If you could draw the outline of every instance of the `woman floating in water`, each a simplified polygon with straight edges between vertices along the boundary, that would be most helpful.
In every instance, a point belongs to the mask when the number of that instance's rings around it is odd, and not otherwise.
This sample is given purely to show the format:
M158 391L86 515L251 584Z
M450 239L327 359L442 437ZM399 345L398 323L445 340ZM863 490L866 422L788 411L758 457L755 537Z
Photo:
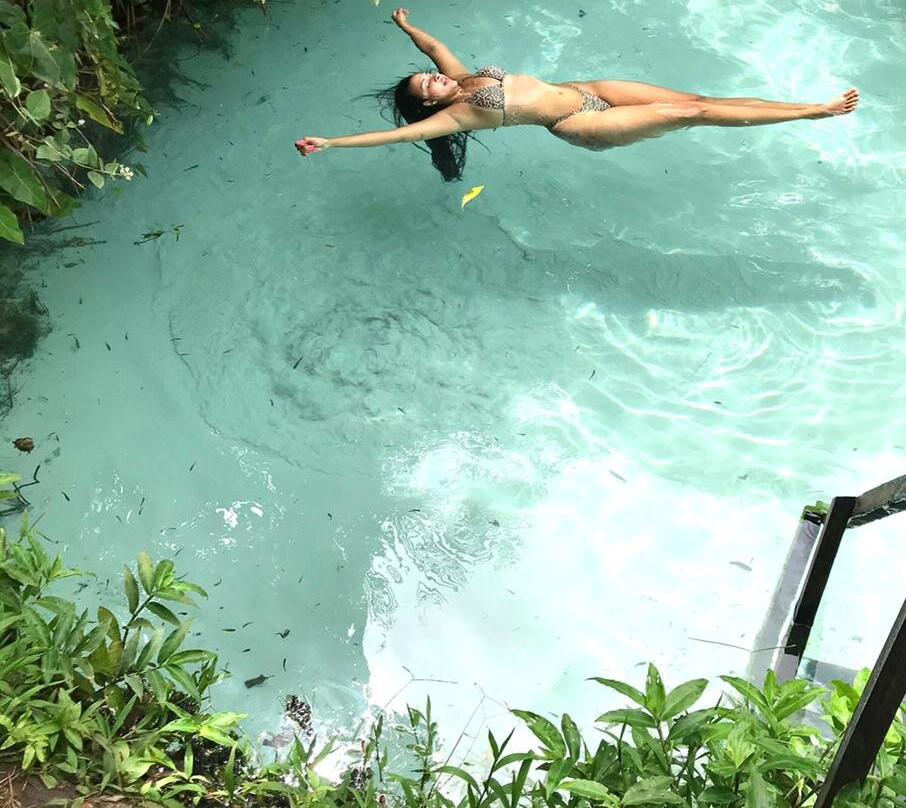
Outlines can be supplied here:
M403 142L427 141L434 165L447 181L460 179L464 170L466 140L470 131L517 125L539 124L570 144L597 151L627 145L690 126L757 126L804 119L817 119L852 113L860 99L857 90L849 89L824 104L796 104L749 98L717 98L682 92L643 83L613 80L574 81L552 85L529 75L509 74L493 65L471 73L442 42L408 23L408 12L401 8L394 11L391 18L436 65L437 73L420 72L402 79L393 87L375 96L392 104L396 129L329 138L306 136L294 144L303 156L330 148L367 147Z

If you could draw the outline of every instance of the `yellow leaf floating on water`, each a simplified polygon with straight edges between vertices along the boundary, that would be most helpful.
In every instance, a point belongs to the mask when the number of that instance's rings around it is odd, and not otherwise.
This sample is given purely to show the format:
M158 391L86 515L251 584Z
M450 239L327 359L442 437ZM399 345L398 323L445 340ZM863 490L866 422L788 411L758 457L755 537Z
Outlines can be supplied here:
M378 6L380 2L380 0L371 0L372 3L376 6Z
M483 191L484 187L483 185L479 185L472 188L465 194L463 195L461 203L461 209L465 207L466 204L476 197Z

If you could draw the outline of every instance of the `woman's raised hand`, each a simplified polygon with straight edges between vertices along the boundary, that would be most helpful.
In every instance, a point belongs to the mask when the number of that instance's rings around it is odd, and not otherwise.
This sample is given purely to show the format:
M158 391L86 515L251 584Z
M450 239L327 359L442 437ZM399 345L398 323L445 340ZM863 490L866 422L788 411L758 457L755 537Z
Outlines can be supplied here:
M393 11L391 18L399 27L404 29L408 23L408 10L404 8L398 8Z
M302 156L321 151L328 148L330 144L328 140L324 138L314 137L305 137L295 141L295 147Z

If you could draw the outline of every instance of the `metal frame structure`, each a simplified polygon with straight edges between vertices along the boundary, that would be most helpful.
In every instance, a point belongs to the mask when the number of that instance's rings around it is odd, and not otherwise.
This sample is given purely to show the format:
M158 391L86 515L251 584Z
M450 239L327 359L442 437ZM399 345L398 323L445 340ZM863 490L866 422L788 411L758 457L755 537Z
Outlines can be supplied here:
M784 571L775 593L765 626L759 636L759 647L774 638L779 653L771 654L770 665L782 682L797 674L834 561L846 530L906 510L906 474L870 490L857 497L841 496L833 498L816 537L813 512L805 511ZM842 740L813 808L830 808L838 792L849 783L866 778L888 731L906 695L906 601L904 601ZM799 594L791 619L784 627L783 623L796 588ZM753 655L753 668L759 656ZM802 577L807 558L807 569Z

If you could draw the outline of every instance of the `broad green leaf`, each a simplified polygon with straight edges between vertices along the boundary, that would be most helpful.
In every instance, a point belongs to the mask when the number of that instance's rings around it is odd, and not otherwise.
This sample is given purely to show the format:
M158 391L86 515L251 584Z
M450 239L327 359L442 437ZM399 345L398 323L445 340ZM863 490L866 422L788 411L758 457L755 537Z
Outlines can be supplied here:
M172 654L167 661L172 664L182 665L209 661L218 658L215 653L207 650L195 649L190 649Z
M138 577L146 594L151 594L153 590L153 563L150 557L147 553L142 552L138 554L137 561Z
M155 762L147 759L140 759L128 757L119 763L118 769L125 777L127 782L133 782L144 776L148 770Z
M0 4L0 24L9 27L16 25L24 26L26 23L26 18L23 9L14 3L5 2Z
M90 169L87 173L87 177L91 182L96 187L100 189L104 187L105 181L104 176L98 172Z
M569 757L574 760L578 760L581 752L582 740L580 732L576 724L570 716L564 713L561 719L561 730L567 746Z
M171 632L164 641L158 653L157 660L160 665L166 662L169 658L177 649L184 639L191 625L192 620L187 620L180 624L180 626Z
M609 711L599 716L595 721L607 724L626 724L630 726L644 728L655 728L657 724L653 717L643 710L639 709L622 708L615 710Z
M170 579L172 579L172 574L174 569L174 565L172 561L168 559L162 559L157 565L154 570L153 581L155 587L159 587ZM112 171L116 169L116 164L109 164L107 170Z
M135 674L129 674L124 677L125 683L129 686L138 698L142 698L144 694L144 688L140 677Z
M678 804L684 802L680 796L670 790L673 781L671 777L664 776L649 778L639 781L628 789L621 800L621 806L646 805L662 805L668 803Z
M117 667L116 676L130 669L137 656L140 637L139 632L135 631L130 634L125 643L122 654Z
M134 665L135 671L144 672L150 658L156 654L159 650L164 638L164 632L163 627L160 626L151 628L152 635L142 648Z
M549 751L555 759L567 756L567 748L556 726L546 718L530 711L512 710L513 714L522 719L535 736L540 740L544 748Z
M232 746L236 744L237 740L229 735L221 729L206 724L202 724L199 729L199 735L220 745L225 746Z
M646 698L643 693L630 685L621 681L599 677L592 677L591 679L626 696L641 706L646 708Z
M147 681L158 703L158 704L166 704L169 687L163 675L158 670L149 670L145 675Z
M25 104L26 108L35 120L42 121L51 115L51 101L47 90L43 89L32 91L27 94Z
M97 609L98 620L98 624L107 624L107 635L112 641L120 641L120 634L118 621L111 611L105 607L102 606Z
M560 783L573 767L575 763L568 758L561 758L550 763L545 780L545 792L549 796L557 789Z
M196 682L190 673L178 665L172 664L165 665L167 671L173 680L189 695L196 700L200 700L200 694Z
M765 782L759 771L756 769L751 772L748 782L745 808L773 808Z
M127 602L130 613L134 614L138 608L139 600L139 596L138 585L134 576L128 566L124 566L123 571L124 587L127 598Z
M12 52L29 73L37 78L50 84L62 82L70 89L74 86L75 73L73 53L67 49L49 45L39 31L32 29L25 32L18 28L9 32L8 40Z
M205 724L222 729L225 729L238 727L240 721L248 716L247 714L227 711L221 711L208 716L204 721Z
M168 607L156 602L149 602L147 605L148 610L158 617L177 626L181 623L179 619Z
M497 763L495 769L501 769L516 762L528 761L529 762L538 759L537 755L532 752L525 752L521 753L513 753L503 756Z
M712 721L719 716L714 709L708 708L691 712L681 716L670 726L668 737L671 741L678 742L684 742L691 736L698 732Z
M11 61L7 58L0 58L0 84L9 98L16 98L21 90L21 84L16 74Z
M169 722L161 728L160 732L194 732L198 729L199 725L198 721L190 717L188 718L180 718Z
M19 155L7 149L2 149L0 153L0 187L16 200L32 206L46 215L51 215L51 208L43 182L29 163Z
M773 712L777 720L782 720L805 708L825 693L825 688L816 686L812 687L804 683L804 687L798 688L793 692L783 693L773 706Z
M665 688L659 672L653 664L649 663L646 678L646 694L645 692L646 707L651 714L658 720L663 720L662 711L666 696Z
M660 717L664 721L668 721L688 709L699 699L706 688L708 683L706 679L696 679L685 682L669 692L664 701Z
M770 717L770 709L761 691L754 685L746 680L733 676L726 675L719 677L728 684L729 684L749 702L759 708L766 717Z
M108 114L105 109L96 102L84 95L78 94L76 97L76 103L77 107L86 113L94 121L120 134L124 133L122 125Z
M21 475L14 473L0 473L0 485L6 485L17 482L21 479Z
M459 767L448 765L444 765L435 770L439 773L444 773L453 775L461 780L473 789L477 793L481 791L480 787L474 777L470 773Z
M594 781L579 779L565 781L559 784L559 788L581 797L599 802L607 803L613 805L618 805L620 801L603 785Z

